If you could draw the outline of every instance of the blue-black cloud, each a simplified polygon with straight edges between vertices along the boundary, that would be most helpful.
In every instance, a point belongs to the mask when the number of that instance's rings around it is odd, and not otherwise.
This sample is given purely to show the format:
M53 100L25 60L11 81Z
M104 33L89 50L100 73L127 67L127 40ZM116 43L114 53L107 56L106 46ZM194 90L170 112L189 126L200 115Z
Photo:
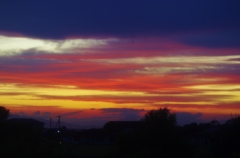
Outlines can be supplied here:
M187 124L195 122L197 123L202 122L202 118L200 117L202 117L202 113L198 113L194 114L186 112L178 112L176 113L177 119L177 121L178 125L182 125L180 126Z
M134 121L142 119L141 118L140 113L146 111L142 109L137 109L121 108L105 108L107 109L102 109L101 108L102 112L107 113L114 113L113 116L119 115L117 116L121 117L120 120L130 121Z
M220 30L229 29L238 30L240 27L240 22L239 18L240 12L240 0L198 0L194 1L190 0L171 0L167 1L161 0L153 0L149 1L145 0L123 0L119 1L105 0L45 0L37 1L27 0L23 1L15 0L2 0L0 3L0 31L16 32L26 34L24 35L42 38L62 38L73 35L86 36L137 36L160 35L166 35L177 32L184 32L204 30Z

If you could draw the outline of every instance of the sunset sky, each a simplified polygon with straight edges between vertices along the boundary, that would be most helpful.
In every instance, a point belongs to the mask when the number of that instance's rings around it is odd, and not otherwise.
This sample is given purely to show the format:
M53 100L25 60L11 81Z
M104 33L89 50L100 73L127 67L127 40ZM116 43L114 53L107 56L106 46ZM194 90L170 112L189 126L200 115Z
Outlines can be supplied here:
M179 124L202 121L230 119L231 115L240 114L240 0L234 0L86 0L0 0L0 105L10 109L12 117L29 117L47 120L51 117L57 121L57 115L62 115L62 121L76 125L87 126L101 126L108 120L139 120L149 110L167 107L177 114Z

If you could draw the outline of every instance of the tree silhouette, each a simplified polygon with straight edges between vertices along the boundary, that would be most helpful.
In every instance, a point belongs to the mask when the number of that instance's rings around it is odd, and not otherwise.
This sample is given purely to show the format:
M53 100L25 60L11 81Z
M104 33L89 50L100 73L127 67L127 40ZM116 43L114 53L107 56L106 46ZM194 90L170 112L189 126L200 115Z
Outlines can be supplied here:
M148 156L145 157L164 157L168 158L179 157L183 157L187 158L192 157L191 149L188 145L188 144L183 141L180 135L179 127L177 125L177 121L176 114L171 112L168 108L161 108L157 110L152 110L147 113L142 120L143 122L143 130L144 132L142 138L144 141L145 149L147 149ZM187 151L185 150L190 149Z
M124 131L118 135L117 140L118 146L120 150L121 158L126 156L131 157L147 158L149 157L153 158L158 157L164 157L171 158L176 156L172 154L169 157L169 153L177 153L176 151L172 152L173 147L175 150L175 142L177 141L176 136L177 136L176 127L176 117L174 113L171 113L169 109L165 108L161 108L157 110L152 110L146 113L146 115L141 119L140 123L140 127L132 131ZM178 146L176 150L180 149Z
M10 110L5 108L6 107L0 106L0 121L6 120L9 116L10 112Z
M177 123L175 114L170 112L171 111L167 108L161 108L157 110L152 110L150 111L144 116L143 121L143 131L144 129L146 136L144 137L148 137L151 141L149 142L153 145L155 145L160 146L164 144L165 146L170 140L174 139L176 130L176 123Z
M158 110L152 110L147 113L143 119L144 123L150 126L157 127L165 127L163 128L170 127L175 127L177 122L176 120L176 116L173 112L172 114L168 108L161 108Z

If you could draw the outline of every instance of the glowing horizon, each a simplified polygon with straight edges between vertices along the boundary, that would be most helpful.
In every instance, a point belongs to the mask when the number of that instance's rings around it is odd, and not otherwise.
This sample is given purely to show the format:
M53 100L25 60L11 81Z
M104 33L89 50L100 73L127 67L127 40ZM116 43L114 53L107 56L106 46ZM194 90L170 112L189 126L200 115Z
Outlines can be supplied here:
M37 111L41 111L44 113L56 113L56 108L63 113L66 111L88 110L93 108L97 110L106 109L140 109L149 110L161 107L167 107L176 112L186 112L194 114L201 112L203 116L212 114L215 118L218 114L220 118L231 113L240 113L240 109L237 105L240 101L240 97L239 76L234 74L238 69L240 55L233 54L225 55L201 55L201 49L195 48L193 53L184 55L180 52L193 50L193 48L177 44L174 48L176 55L169 56L167 52L172 52L169 48L164 51L149 50L148 53L140 57L134 52L137 51L141 54L147 51L133 46L134 49L129 49L129 43L124 49L126 42L122 45L121 39L116 40L112 43L102 42L98 44L105 44L99 47L94 39L73 39L80 42L86 44L83 46L79 43L73 45L69 44L67 49L57 54L53 50L57 48L55 46L50 49L43 49L44 44L36 50L29 41L36 40L28 38L15 38L21 43L25 43L20 50L14 43L11 45L20 51L16 54L10 53L11 57L5 55L10 49L6 46L4 51L1 51L2 61L0 92L1 104L6 106L12 110L14 114L18 114L22 112L23 107L32 107ZM113 45L118 46L123 46L122 54L115 54L115 50L112 49ZM141 47L149 45L148 41L144 41L144 43L140 40ZM231 71L228 76L222 75L222 72ZM27 109L25 113L33 113L35 112ZM125 56L124 51L128 51L128 55L133 54L130 56ZM217 51L204 49L205 52ZM101 39L101 41L108 41L108 39ZM228 52L235 52L235 50L228 50ZM98 116L103 115L97 112ZM180 50L175 50L177 46ZM48 107L57 107L55 108L46 108ZM41 48L44 52L39 51Z

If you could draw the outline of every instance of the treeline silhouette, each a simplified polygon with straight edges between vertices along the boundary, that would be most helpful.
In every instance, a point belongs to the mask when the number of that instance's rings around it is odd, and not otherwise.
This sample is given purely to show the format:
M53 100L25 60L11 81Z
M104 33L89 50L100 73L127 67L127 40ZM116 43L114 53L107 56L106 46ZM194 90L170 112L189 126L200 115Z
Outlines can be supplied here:
M231 118L222 124L215 120L208 123L193 123L178 127L176 115L167 108L161 108L157 110L151 110L139 121L110 121L101 129L94 129L76 130L63 127L59 129L44 129L39 122L30 119L24 120L25 124L18 120L7 120L10 110L0 106L0 157L22 158L20 157L29 158L55 158L59 157L74 158L93 158L97 157L104 158L172 158L180 157L189 158L240 158L240 117Z
M146 114L142 122L142 126L134 131L128 132L122 132L117 139L117 143L120 150L120 157L155 158L174 158L178 157L191 158L240 158L240 117L229 119L226 123L221 125L218 121L214 120L208 123L193 123L182 126L177 126L176 122L177 122L175 114L171 114L169 109L165 108L163 109L153 110Z

